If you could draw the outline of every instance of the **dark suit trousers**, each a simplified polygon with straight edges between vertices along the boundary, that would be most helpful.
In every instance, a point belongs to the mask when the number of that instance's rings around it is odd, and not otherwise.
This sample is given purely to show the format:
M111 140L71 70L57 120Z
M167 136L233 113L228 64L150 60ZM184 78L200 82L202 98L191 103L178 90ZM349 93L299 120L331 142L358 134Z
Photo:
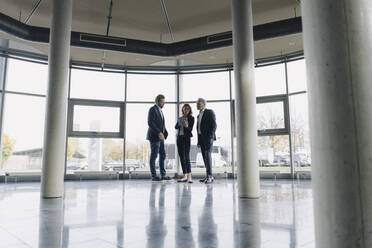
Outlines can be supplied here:
M211 156L213 144L213 140L206 140L204 139L199 135L198 139L199 141L200 146L206 170L206 173L207 177L211 177L212 175L212 158Z
M190 137L186 137L183 135L179 135L177 138L177 147L183 172L183 174L191 173L190 153L191 141Z
M164 162L166 155L164 145L164 141L162 140L160 141L150 141L151 152L150 159L150 166L151 176L154 177L156 176L155 162L158 155L159 154L160 155L159 160L160 175L165 177L166 171L164 167Z

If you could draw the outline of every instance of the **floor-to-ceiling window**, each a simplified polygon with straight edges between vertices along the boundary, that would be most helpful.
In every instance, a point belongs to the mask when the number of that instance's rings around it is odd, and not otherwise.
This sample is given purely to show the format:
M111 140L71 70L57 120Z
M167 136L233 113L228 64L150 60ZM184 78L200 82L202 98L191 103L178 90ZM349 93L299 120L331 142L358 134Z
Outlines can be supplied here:
M1 170L6 171L40 171L41 167L44 129L45 107L45 99L47 80L47 65L38 63L30 62L14 59L8 59L6 78L5 82L4 105L4 110L2 126L2 153Z
M165 73L138 72L127 74L127 90L126 113L126 149L125 153L126 167L136 164L136 171L149 171L150 144L146 137L148 127L147 120L149 110L155 103L155 99L157 95L161 94L165 96L165 104L162 110L164 115L166 128L169 134L165 142L166 157L165 166L168 173L174 173L177 169L176 161L175 138L175 132L174 128L175 122L177 101L176 86L176 75L173 73ZM158 168L158 159L156 162L156 168Z
M309 129L308 110L307 85L306 76L305 60L302 59L287 63L288 73L289 96L290 116L292 140L292 148L294 156L293 162L296 171L311 170L310 141Z
M111 72L104 72L80 69L72 69L71 73L69 101L67 152L66 153L66 165L67 173L71 173L82 170L89 171L123 171L124 147L124 133L123 128L125 85L125 77L123 73Z
M232 168L232 156L231 133L230 110L230 92L229 71L226 70L220 71L205 72L205 71L182 73L180 76L180 109L184 103L189 103L192 108L193 114L195 118L195 124L197 121L198 111L196 107L196 102L198 98L204 98L207 102L206 108L211 109L215 112L217 125L216 134L216 140L213 145L212 154L212 165L214 173L220 173L231 172ZM200 149L197 146L197 137L196 124L195 125L193 132L192 144L190 153L192 169L195 172L205 172L204 165Z
M257 100L257 106L256 110L257 118L258 142L258 154L260 171L279 171L282 173L290 173L293 165L294 171L303 170L310 170L310 148L308 118L306 86L306 79L305 64L303 59L295 61L261 65L255 68L255 84ZM233 79L231 85L235 88ZM236 94L233 90L233 100ZM236 144L235 137L233 142Z
M150 150L149 143L146 139L148 110L153 105L156 95L163 94L167 100L163 110L169 135L165 143L167 152L166 165L167 170L172 173L181 170L177 167L176 132L174 126L183 104L190 103L196 119L198 113L195 102L200 97L207 100L207 108L213 109L216 114L217 128L213 152L213 161L214 173L228 173L234 171L233 164L236 159L236 149L235 110L234 106L235 94L234 72L228 66L223 69L191 71L184 70L155 71L125 71L121 69L108 71L93 67L80 68L73 66L70 77L69 106L66 160L67 173L78 170L97 171L139 171L149 171L149 160ZM266 65L259 64L255 69L255 84L257 100L258 162L261 170L279 170L283 173L290 173L292 164L295 171L310 170L310 147L307 104L305 61L301 59ZM1 169L6 171L19 170L41 170L45 109L45 97L47 89L47 66L45 62L39 63L10 58L7 65L6 87L2 94L5 98L2 126L2 158ZM191 158L194 173L205 171L200 152L196 145L197 141L196 128L194 128L194 137L192 141Z

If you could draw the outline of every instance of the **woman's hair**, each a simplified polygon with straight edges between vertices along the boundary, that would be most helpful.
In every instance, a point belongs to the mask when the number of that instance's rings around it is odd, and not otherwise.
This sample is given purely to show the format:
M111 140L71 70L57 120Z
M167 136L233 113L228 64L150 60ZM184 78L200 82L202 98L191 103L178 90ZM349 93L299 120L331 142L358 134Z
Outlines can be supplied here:
M190 115L192 115L192 110L190 105L188 104L184 104L182 108L182 114L184 114L184 110L187 106L190 110L189 116Z

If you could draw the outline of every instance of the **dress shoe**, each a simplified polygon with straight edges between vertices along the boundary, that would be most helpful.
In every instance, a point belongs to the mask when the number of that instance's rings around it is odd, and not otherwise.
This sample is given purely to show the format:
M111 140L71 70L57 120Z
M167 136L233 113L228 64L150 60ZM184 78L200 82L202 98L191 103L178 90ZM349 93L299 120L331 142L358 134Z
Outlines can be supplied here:
M158 182L162 180L158 177L156 176L154 177L152 177L152 181L154 182Z
M186 178L181 178L183 179L180 179L176 182L187 182L189 180Z
M202 183L203 183L209 178L206 177L205 178L198 180Z
M205 180L205 184L209 184L213 183L214 179L213 177L209 177Z
M163 176L162 175L161 180L170 180L172 179L168 176Z

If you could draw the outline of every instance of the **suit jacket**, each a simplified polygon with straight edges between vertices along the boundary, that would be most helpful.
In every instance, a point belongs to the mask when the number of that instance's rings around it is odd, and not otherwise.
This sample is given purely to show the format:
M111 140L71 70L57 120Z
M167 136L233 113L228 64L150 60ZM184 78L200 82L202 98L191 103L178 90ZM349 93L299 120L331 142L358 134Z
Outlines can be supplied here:
M186 129L184 126L184 135L185 137L189 137L189 138L193 137L192 132L193 127L195 118L193 116L189 115L188 114L187 120L188 118L188 126ZM178 120L175 126L175 129L178 129L177 135L178 137L179 133L181 127L179 123L179 122Z
M200 145L201 138L204 142L209 142L212 140L216 140L216 136L215 133L217 126L216 121L216 117L214 111L210 109L205 109L203 115L200 125L201 133L201 135L198 135L198 145Z
M168 133L165 127L165 118L163 119L159 109L157 105L154 105L149 109L148 114L148 123L147 140L154 141L160 141L159 134L163 132L165 139L168 137Z

